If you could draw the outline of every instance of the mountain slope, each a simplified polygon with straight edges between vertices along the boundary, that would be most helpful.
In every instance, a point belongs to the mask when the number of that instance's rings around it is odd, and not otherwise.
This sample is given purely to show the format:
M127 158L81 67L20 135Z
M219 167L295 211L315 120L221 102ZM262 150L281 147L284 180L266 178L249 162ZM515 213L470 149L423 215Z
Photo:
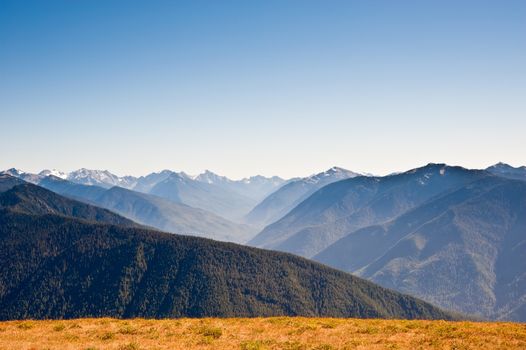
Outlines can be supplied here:
M198 236L220 240L244 243L255 234L255 230L250 227L231 222L207 211L167 200L156 196L133 191L118 187L107 189L96 186L81 185L53 177L48 177L41 181L40 185L57 193L108 209L137 222L146 225L168 232Z
M192 207L206 210L233 221L238 221L256 204L255 200L241 195L231 190L223 188L212 183L196 181L184 174L173 173L153 186L148 193L156 195L167 199L176 203L183 203Z
M16 177L14 177L4 173L0 173L0 192L4 192L14 187L15 186L20 185L25 183L26 182Z
M358 174L341 168L334 167L326 171L309 177L291 181L283 186L278 190L271 194L249 212L245 217L245 222L259 227L263 227L276 221L284 216L297 205L317 190L326 185L341 180L358 176Z
M64 196L91 204L95 204L97 198L105 193L109 189L94 185L84 185L76 183L60 178L53 176L47 176L37 183L38 185L52 191Z
M5 205L0 211L0 285L0 319L103 317L173 317L299 315L319 316L452 319L454 316L417 299L382 288L364 280L298 257L282 253L266 251L193 237L174 235L143 229L96 223L51 214L39 215L22 213ZM50 208L57 205L46 203Z
M342 237L360 228L387 221L421 204L440 193L457 188L488 175L485 171L468 170L460 167L451 167L444 164L431 164L400 174L383 177L357 177L333 183L323 187L297 206L284 217L275 223L268 226L248 243L254 246L285 251L308 257L312 257Z
M489 177L430 201L385 224L367 227L354 232L341 239L314 258L319 261L337 268L356 273L381 285L412 294L441 306L494 319L526 321L526 182Z
M211 238L217 240L243 243L249 240L256 233L254 229L248 226L234 223L212 213L198 208L193 208L184 204L174 203L159 197L136 192L117 187L113 187L97 198L94 202L102 207L111 209L122 215L140 223L146 224L168 232Z
M135 227L139 227L135 223L108 210L96 207L63 197L51 191L29 183L19 185L15 186L8 190L0 193L0 209L8 209L13 212L35 215L56 215L67 216L92 221Z

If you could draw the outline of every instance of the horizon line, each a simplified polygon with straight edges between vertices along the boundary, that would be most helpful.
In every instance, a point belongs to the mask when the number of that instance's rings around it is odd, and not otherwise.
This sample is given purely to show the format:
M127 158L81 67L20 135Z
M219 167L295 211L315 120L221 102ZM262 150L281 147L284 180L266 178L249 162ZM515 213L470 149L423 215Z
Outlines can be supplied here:
M260 176L265 178L269 178L277 177L283 180L301 179L306 178L320 174L336 168L352 172L362 176L382 177L405 172L424 167L433 164L441 165L441 164L452 167L460 167L471 170L484 170L492 166L501 164L516 168L521 168L526 166L524 165L513 165L506 162L499 161L499 162L490 164L485 167L469 167L458 164L452 164L445 162L429 162L425 164L416 166L403 170L395 170L383 174L379 174L367 171L358 171L335 165L327 169L315 172L305 176L300 176L286 177L278 175L263 175L260 173L242 177L230 177L209 169L204 169L196 174L191 174L183 170L178 171L173 169L167 168L147 172L141 175L135 175L128 173L121 175L109 169L95 168L89 168L83 167L68 171L54 168L46 168L34 171L32 170L27 171L21 168L15 166L6 168L0 171L1 172L5 172L11 170L15 170L22 173L38 175L42 172L47 170L60 172L65 174L69 174L81 170L108 172L120 178L125 177L131 177L138 178L152 174L168 171L179 174L183 174L191 178L194 178L207 172L209 172L215 175L226 178L232 181L241 181Z

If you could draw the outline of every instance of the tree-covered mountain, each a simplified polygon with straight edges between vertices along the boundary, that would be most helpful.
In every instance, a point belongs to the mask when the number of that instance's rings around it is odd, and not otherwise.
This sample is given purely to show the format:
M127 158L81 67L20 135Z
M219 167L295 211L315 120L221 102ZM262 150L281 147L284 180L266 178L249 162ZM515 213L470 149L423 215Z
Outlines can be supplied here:
M326 185L337 181L358 176L358 174L348 170L336 167L327 170L327 171L304 178L292 180L271 194L249 212L245 217L245 222L258 227L263 227L276 221L284 216L300 203L316 191Z
M219 240L243 243L250 239L256 233L254 229L246 225L234 223L205 210L191 207L184 204L174 202L152 195L133 191L117 186L107 189L101 187L76 184L53 176L49 176L40 181L39 185L65 196L96 205L111 210L136 222L168 232L198 236Z
M140 227L137 224L108 210L66 198L44 188L28 183L22 183L0 192L0 209L8 209L12 212L34 215L54 215L71 217L91 221L134 227ZM12 182L10 179L0 178L0 188L6 188L5 184Z
M17 185L23 184L26 182L16 177L14 177L5 173L1 173L0 176L0 192L3 192L8 190Z
M429 165L399 174L382 177L369 177L361 176L336 182L323 187L298 205L283 218L268 226L249 242L253 246L290 252L307 257L312 257L339 239L360 228L390 220L441 193L458 188L468 183L489 175L488 172L448 166L444 164L429 164Z
M169 234L137 227L107 224L107 217L98 215L107 211L68 199L36 186L27 184L13 187L1 195L0 224L0 319L99 317L169 317L301 315L312 316L406 318L453 319L457 317L415 298L382 288L372 283L302 258L283 253L267 251L194 237ZM64 215L79 214L77 218Z
M334 267L354 273L387 287L415 295L440 306L493 319L521 321L526 321L526 182L490 176L439 196L389 222L360 229L339 240L315 257L319 261Z

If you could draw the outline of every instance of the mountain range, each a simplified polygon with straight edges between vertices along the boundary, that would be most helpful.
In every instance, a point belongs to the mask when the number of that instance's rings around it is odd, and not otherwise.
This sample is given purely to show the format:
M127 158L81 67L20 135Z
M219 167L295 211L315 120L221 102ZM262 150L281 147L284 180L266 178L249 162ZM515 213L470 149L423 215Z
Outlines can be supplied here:
M0 179L0 258L3 262L0 266L0 319L24 319L102 317L177 317L294 315L315 316L450 319L459 319L457 315L444 311L418 299L383 288L365 280L289 254L262 250L195 237L176 235L149 230L107 210L66 198L33 184L18 184L18 180L4 174Z
M62 172L57 170L44 170L37 174L29 173L13 168L2 172L32 183L37 184L48 176L54 176L77 184L95 186L109 189L116 186L165 198L173 202L188 205L195 208L203 209L233 221L241 222L243 217L263 198L285 183L287 181L276 176L269 178L261 176L255 176L239 180L231 180L208 171L196 176L191 176L183 172L176 172L169 170L165 170L158 173L152 173L142 177L126 176L120 177L106 170L92 170L83 168L69 173Z
M333 183L322 188L303 201L281 219L268 226L249 242L252 246L285 251L308 257L312 257L347 234L368 225L389 220L422 203L441 192L466 184L486 174L482 171L468 171L459 167L450 167L440 164L430 164L430 165L400 174L383 177L361 176Z
M63 195L112 210L135 221L167 232L182 233L226 241L245 243L257 233L257 229L241 222L240 218L254 206L258 198L287 182L279 177L266 178L262 176L255 176L237 181L206 171L202 174L192 177L183 172L179 173L168 170L139 177L126 176L119 177L106 170L89 170L84 168L67 174L56 170L44 170L37 174L29 173L13 168L1 172L31 183L40 185Z
M281 219L262 230L249 244L260 247L289 252L311 258L333 267L356 274L384 286L417 296L442 307L492 319L526 321L526 267L524 258L526 254L526 182L514 179L521 178L522 168L514 168L500 164L484 170L472 170L440 164L430 164L407 172L381 177L357 177L333 183L323 187L302 202Z
M479 170L432 163L422 167L386 176L362 175L336 167L306 178L286 180L258 177L236 181L208 172L195 176L168 170L133 179L134 183L97 171L88 178L85 171L74 172L75 176L54 171L31 174L11 169L0 174L0 191L30 181L71 199L110 210L134 222L134 229L142 229L146 226L173 233L182 233L296 254L362 277L385 287L415 296L443 308L496 320L526 321L526 266L524 262L526 253L526 167L514 167L501 163ZM104 179L106 185L98 186Z

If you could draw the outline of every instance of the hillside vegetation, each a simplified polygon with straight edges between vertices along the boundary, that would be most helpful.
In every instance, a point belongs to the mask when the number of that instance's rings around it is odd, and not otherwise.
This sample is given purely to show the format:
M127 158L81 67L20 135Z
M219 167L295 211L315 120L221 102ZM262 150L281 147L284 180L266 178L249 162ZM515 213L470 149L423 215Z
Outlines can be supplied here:
M213 349L270 350L274 349L295 350L368 349L512 349L526 349L526 324L430 321L338 319L322 318L299 318L281 317L276 318L228 319L177 319L155 320L135 319L129 320L103 319L79 319L64 321L13 321L0 323L0 349L13 349L28 350L32 349L135 350L155 349L159 350L198 349Z
M169 234L141 228L121 217L108 211L69 199L37 186L27 184L14 187L0 195L0 262L0 319L30 319L100 317L147 317L152 318L175 317L220 317L299 316L385 318L428 319L454 319L459 317L415 298L380 287L370 282L293 255L268 251L194 237Z
M289 315L346 317L452 319L452 315L418 299L379 287L370 282L295 256L191 237L174 235L127 227L88 223L75 219L52 215L34 216L0 210L0 258L7 263L0 267L0 319L98 317L145 317L266 316Z

